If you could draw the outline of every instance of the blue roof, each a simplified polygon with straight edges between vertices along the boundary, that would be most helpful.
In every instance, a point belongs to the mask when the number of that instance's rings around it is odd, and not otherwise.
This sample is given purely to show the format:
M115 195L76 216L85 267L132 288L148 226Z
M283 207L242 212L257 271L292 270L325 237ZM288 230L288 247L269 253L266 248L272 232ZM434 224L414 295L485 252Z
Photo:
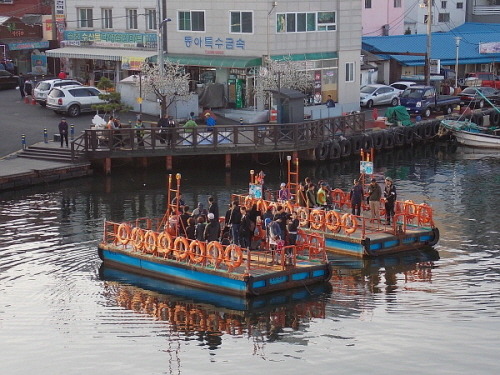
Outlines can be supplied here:
M495 61L500 61L500 53L488 54L479 54L479 43L500 42L500 24L472 23L466 23L445 33L432 33L431 53L431 57L435 59L440 59L442 65L454 65L456 60L456 50L455 37L462 37L459 47L459 64L465 64L488 63ZM377 51L398 52L409 52L426 53L426 48L427 34L414 34L410 35L401 35L370 37L362 37L362 49L376 54ZM387 55L380 55L386 58L391 58L406 66L425 65L425 56Z

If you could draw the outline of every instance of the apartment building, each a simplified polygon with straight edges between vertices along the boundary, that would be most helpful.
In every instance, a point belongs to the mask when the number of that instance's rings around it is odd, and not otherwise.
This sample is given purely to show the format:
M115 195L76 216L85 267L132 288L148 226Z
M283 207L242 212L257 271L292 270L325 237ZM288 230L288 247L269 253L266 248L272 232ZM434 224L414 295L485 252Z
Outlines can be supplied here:
M446 32L463 24L466 18L466 0L428 0L432 2L432 15L431 26L433 32ZM405 0L404 9L404 31L408 34L425 34L427 31L427 17L428 15L427 0Z

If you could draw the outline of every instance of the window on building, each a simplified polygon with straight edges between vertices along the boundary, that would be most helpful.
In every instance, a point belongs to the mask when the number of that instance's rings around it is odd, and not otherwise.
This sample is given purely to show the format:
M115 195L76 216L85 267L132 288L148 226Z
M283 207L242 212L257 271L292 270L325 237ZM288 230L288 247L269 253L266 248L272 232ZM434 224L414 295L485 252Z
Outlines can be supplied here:
M147 9L145 10L146 24L146 29L149 30L157 30L157 24L156 9Z
M355 72L355 66L354 62L349 62L345 64L346 72L345 81L348 82L354 82Z
M459 9L463 9L463 2L457 2L456 4L456 8Z
M179 30L184 31L205 31L204 11L178 11L178 18Z
M249 12L231 11L230 14L230 33L253 33L253 13Z
M113 28L113 24L112 9L106 8L102 8L102 17L101 15L102 21L102 28L105 29L111 29Z
M318 31L332 31L336 30L335 18L335 12L318 12L317 17L317 22L318 26L317 27Z
M395 7L393 8L401 8L402 4L402 1L400 0L394 0L393 6Z
M126 10L127 18L127 29L133 30L137 30L138 28L138 18L137 9L128 9Z
M276 31L279 33L307 32L322 31L336 31L336 16L335 12L311 12L303 13L278 13L276 16Z
M370 0L365 0L365 8L367 9L372 8L372 1Z
M438 18L438 22L449 22L450 20L450 14L448 13L439 13Z
M441 1L441 7L442 9L446 9L447 3L447 1Z
M92 28L93 26L93 9L91 8L78 8L78 26L81 28Z

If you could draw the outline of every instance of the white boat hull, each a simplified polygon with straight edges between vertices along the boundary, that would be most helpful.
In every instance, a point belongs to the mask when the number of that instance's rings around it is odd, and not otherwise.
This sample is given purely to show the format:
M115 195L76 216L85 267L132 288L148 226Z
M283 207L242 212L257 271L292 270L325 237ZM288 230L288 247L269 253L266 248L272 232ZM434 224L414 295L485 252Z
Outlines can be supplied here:
M493 135L481 133L477 133L459 130L452 130L452 132L455 137L460 144L472 147L478 147L483 148L496 149L500 150L500 135Z

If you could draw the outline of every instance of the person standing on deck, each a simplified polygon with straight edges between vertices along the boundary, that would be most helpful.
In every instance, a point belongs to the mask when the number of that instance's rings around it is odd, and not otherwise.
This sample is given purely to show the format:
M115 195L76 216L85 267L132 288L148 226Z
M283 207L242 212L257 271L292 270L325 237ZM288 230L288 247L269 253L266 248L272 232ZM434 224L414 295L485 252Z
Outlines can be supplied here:
M307 208L309 208L311 209L317 206L316 199L315 187L313 183L309 183L308 188L306 194L306 202Z
M384 193L385 203L386 219L387 225L391 225L391 218L393 218L395 213L394 208L395 208L395 204L397 197L396 188L393 183L392 177L385 177L385 184Z
M280 189L278 192L278 201L282 202L283 203L289 200L290 200L290 191L287 189L286 184L287 183L281 183L280 188Z
M65 118L62 118L60 124L59 122L58 126L60 137L60 144L62 148L65 140L66 147L68 147L68 130L69 128Z
M320 187L317 192L316 197L316 202L322 209L326 209L327 207L327 201L326 184L325 182L321 182Z
M215 219L219 220L219 210L217 202L215 202L215 198L212 196L211 195L208 199L208 212L213 214Z
M380 221L380 202L382 191L380 187L375 178L372 178L368 190L368 195L369 193L368 199L370 207L371 215L371 221Z
M205 241L209 242L213 241L217 241L219 240L220 230L220 225L218 220L219 219L215 217L213 213L209 212L208 215L208 221L209 221L205 228L204 235Z
M363 193L363 188L360 183L358 179L355 179L353 183L354 184L350 192L350 198L352 210L352 214L355 215L360 216L361 212L361 207L364 191Z
M230 215L228 222L231 229L232 239L233 243L237 245L240 245L239 234L239 227L241 223L242 214L241 213L238 201L234 201L232 207Z
M241 222L239 228L239 238L240 244L239 244L242 248L249 249L251 241L251 237L253 234L252 227L251 229L252 224L250 219L247 213L246 207L241 207L240 209L242 217L241 218Z

